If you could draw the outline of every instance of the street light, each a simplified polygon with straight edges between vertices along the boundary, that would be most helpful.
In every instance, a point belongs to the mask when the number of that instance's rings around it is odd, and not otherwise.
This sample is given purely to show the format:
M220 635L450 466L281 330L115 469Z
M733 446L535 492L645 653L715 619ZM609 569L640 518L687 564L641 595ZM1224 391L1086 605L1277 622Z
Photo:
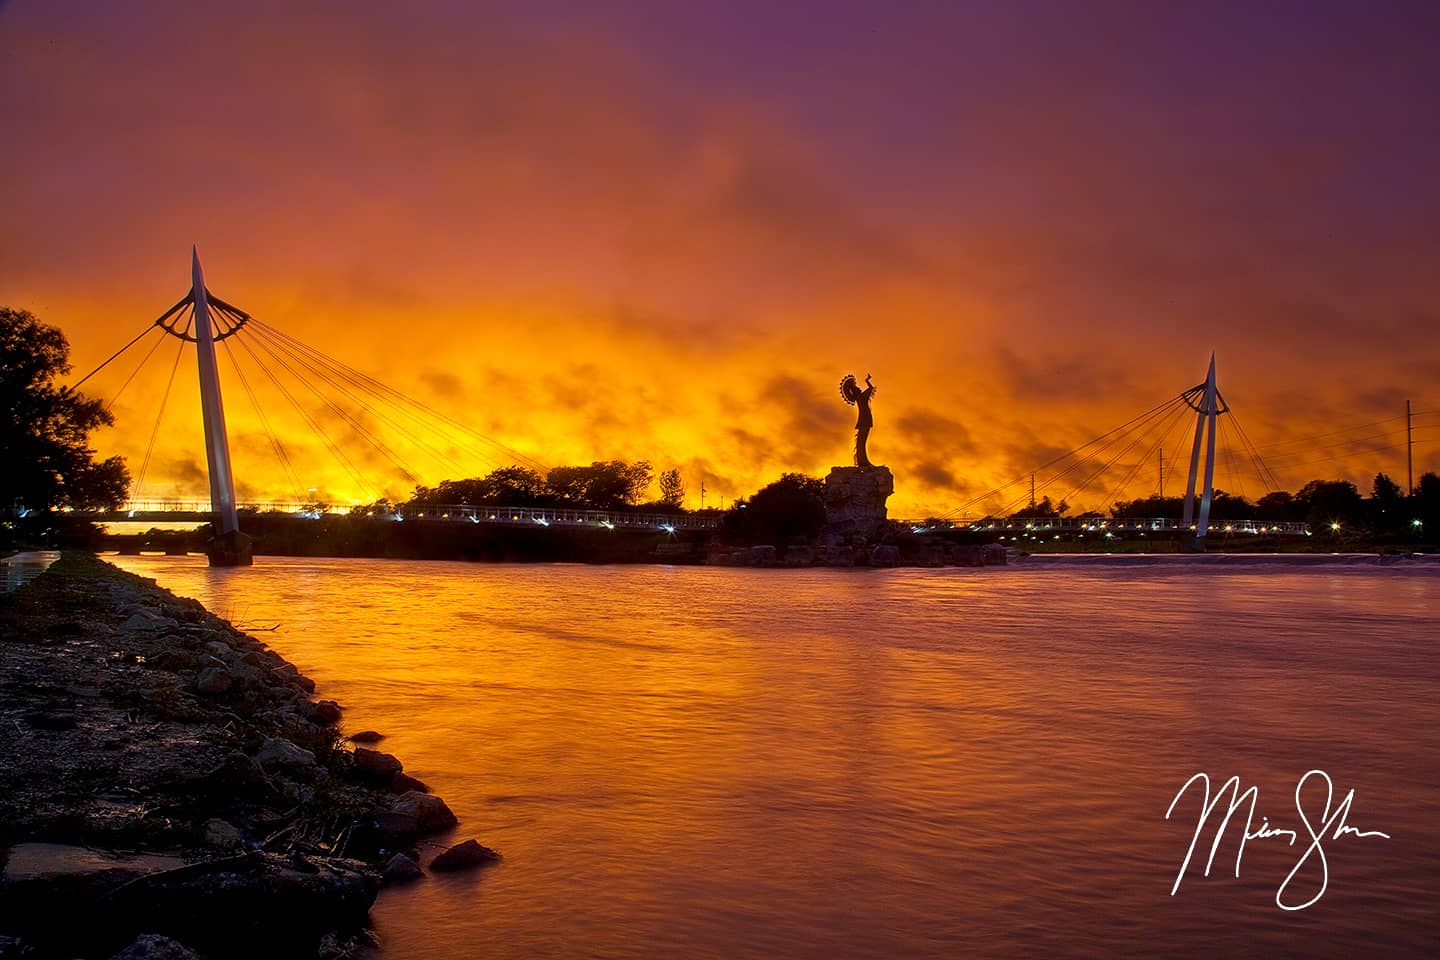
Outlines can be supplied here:
M1340 522L1333 522L1330 524L1330 528L1332 531L1336 531L1340 530L1341 526Z

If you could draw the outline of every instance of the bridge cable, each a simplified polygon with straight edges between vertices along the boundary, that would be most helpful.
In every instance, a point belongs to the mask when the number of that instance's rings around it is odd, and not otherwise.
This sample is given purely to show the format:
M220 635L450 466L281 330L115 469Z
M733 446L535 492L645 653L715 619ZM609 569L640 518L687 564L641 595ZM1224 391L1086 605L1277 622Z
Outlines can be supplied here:
M460 472L465 470L460 464L413 432L402 423L372 405L348 387L361 388L351 380L347 380L343 373L326 369L315 361L285 345L280 341L273 341L272 344L287 351L293 360L303 365L315 375L327 382L366 413L390 425L418 447ZM262 331L260 336L269 336Z
M322 441L341 466L346 469L361 488L376 491L380 489L365 478L344 453L331 439L326 432L294 397L275 375L260 359L245 338L239 338L239 342L250 355L258 367L276 387L312 430Z
M106 405L107 410L113 409L115 404L126 389L157 351L160 345L165 342L166 337L162 336L157 338L155 343L144 356ZM152 326L152 330L157 329Z
M450 457L405 427L401 422L378 409L349 389L348 385L367 394L409 420L421 430L439 433L452 443L456 441L442 429L437 429L436 424L425 420L367 384L338 362L331 362L328 369L324 362L332 360L315 350L307 354L256 326L256 335L268 338L273 347L283 350L297 363L301 363L371 415L391 425L413 443L459 472L464 472L464 468ZM472 449L473 453L488 464L497 467L504 464L490 455Z
M1184 414L1189 407L1178 405L1175 412L1163 422L1168 424L1157 441L1148 448L1117 486L1113 488L1109 497L1101 504L1101 512L1109 511L1143 466L1149 463L1151 457L1158 449L1163 451L1163 445L1175 428L1186 420Z
M1236 415L1232 413L1233 424L1258 471L1263 484L1267 486L1269 492L1280 492L1282 488L1277 477L1266 461L1261 455Z
M1112 436L1092 452L1076 460L1057 473L1035 486L1035 492L1047 490L1062 479L1107 455L1114 445L1132 435L1128 429L1123 433L1111 431ZM1132 421L1137 428L1152 423L1158 417L1165 419L1171 410L1177 410L1183 407L1183 397L1177 397L1137 418L1139 422ZM1138 440L1132 440L1129 444L1112 457L1108 463L1103 464L1078 486L1061 499L1066 501L1107 469ZM1028 492L1004 505L1002 513L1011 514L1027 499Z
M423 402L410 397L379 380L328 355L286 333L255 319L256 326L292 343L298 348L314 354L317 358L343 369L380 390L416 408L424 411L479 441L495 448L517 463L526 465L543 473L545 469L542 463L500 443L433 408Z
M1130 441L1105 463L1093 472L1073 488L1068 495L1061 499L1066 501L1088 487L1135 447L1142 440L1154 430L1156 423L1156 418L1151 418L1145 430L1136 434ZM1167 422L1180 410L1178 404L1176 410L1164 416L1159 416L1158 422L1162 423Z
M1148 417L1155 412L1183 399L1183 394L1167 400L1149 410L1072 450L1055 457L1036 468L1035 472L1043 470L1076 454ZM1024 481L1026 474L970 500L936 519L945 519L984 501L1016 484Z
M159 407L140 470L133 485L130 498L132 502L138 499L138 493L143 487L144 480L150 464L153 452L168 401L185 347L185 341L181 340Z
M348 424L356 433L390 461L411 483L419 483L419 479L391 448L373 434L350 412L341 407L324 394L292 366L288 360L277 353L263 340L256 341L270 356L332 411Z
M72 393L82 385L127 351L147 335L155 328L152 323L138 335L75 383L65 388L65 392Z
M224 352L249 398L256 413L262 424L274 452L291 485L296 503L304 503L305 499L296 473L288 455L272 428L270 423L232 349L228 345Z
M481 453L479 449L462 440L459 444L489 464L502 465L507 461L543 473L547 470L542 463L506 446L371 376L347 365L266 324L266 331L285 340L315 358L318 362L326 364L355 385L377 399L388 403L425 428L444 434L451 442L455 442L449 431L456 431L499 452L504 459L497 459L492 453ZM431 420L422 419L415 411L424 412Z

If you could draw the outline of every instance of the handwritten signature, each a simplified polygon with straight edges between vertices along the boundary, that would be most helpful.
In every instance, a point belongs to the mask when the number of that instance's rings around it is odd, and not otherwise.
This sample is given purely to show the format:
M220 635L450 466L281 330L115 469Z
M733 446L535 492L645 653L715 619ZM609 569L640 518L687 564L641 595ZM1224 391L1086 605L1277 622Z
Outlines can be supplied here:
M1337 840L1348 834L1360 838L1391 838L1387 833L1374 830L1364 832L1346 823L1356 790L1350 789L1332 811L1335 787L1326 771L1312 769L1301 777L1295 788L1295 807L1310 842L1276 892L1275 902L1281 909L1291 911L1303 910L1317 902L1328 889L1328 863L1323 843L1328 840ZM1256 808L1259 795L1258 785L1241 791L1239 776L1231 776L1212 797L1210 776L1202 772L1194 775L1179 789L1164 816L1169 821L1178 803L1196 783L1203 784L1203 803L1193 836L1171 891L1173 897L1179 888L1211 816L1228 794L1230 799L1223 818L1216 829L1203 875L1208 876L1232 816L1248 800L1249 806L1235 859L1235 875L1238 879L1246 842L1257 839L1286 838L1291 847L1301 839L1298 831L1272 826L1264 816L1255 827ZM1313 860L1318 861L1319 890L1303 903L1287 902L1286 892L1303 868ZM1301 794L1311 778L1323 779L1325 795L1317 826L1307 814Z

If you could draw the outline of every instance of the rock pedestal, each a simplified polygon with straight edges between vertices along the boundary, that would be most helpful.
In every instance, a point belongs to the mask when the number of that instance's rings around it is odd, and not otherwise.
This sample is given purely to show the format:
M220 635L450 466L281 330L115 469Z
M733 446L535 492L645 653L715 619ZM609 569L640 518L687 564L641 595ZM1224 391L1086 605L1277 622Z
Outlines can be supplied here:
M882 530L887 518L886 501L894 491L894 478L887 466L866 467L833 467L825 481L824 497L827 520L825 534L871 538Z

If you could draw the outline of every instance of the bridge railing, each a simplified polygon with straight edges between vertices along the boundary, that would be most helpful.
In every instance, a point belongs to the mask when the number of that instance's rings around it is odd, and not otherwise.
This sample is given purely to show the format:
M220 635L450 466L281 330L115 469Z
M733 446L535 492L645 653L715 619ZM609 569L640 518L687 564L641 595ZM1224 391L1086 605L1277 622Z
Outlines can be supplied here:
M720 520L717 514L677 514L548 507L512 507L453 504L443 505L403 506L391 513L375 515L382 520L416 519L549 526L600 526L609 528L676 530L681 529L711 529L719 526ZM208 515L212 512L209 500L181 499L132 500L108 516L153 519L160 515ZM242 515L251 512L280 513L313 518L325 515L314 509L315 505L290 501L240 501L236 506ZM346 514L350 508L341 506L331 511L337 515Z
M422 519L463 520L478 522L550 525L563 526L598 525L610 528L707 529L718 527L720 522L718 515L670 514L549 507L518 507L459 505L404 506L395 516Z
M1184 524L1181 520L1170 518L1136 518L1017 517L1013 518L988 518L955 526L977 531L1012 531L1016 532L1075 531L1121 534L1143 532L1174 532L1197 531L1197 523ZM1217 520L1210 523L1209 534L1224 533L1294 535L1310 535L1309 523L1265 520Z

